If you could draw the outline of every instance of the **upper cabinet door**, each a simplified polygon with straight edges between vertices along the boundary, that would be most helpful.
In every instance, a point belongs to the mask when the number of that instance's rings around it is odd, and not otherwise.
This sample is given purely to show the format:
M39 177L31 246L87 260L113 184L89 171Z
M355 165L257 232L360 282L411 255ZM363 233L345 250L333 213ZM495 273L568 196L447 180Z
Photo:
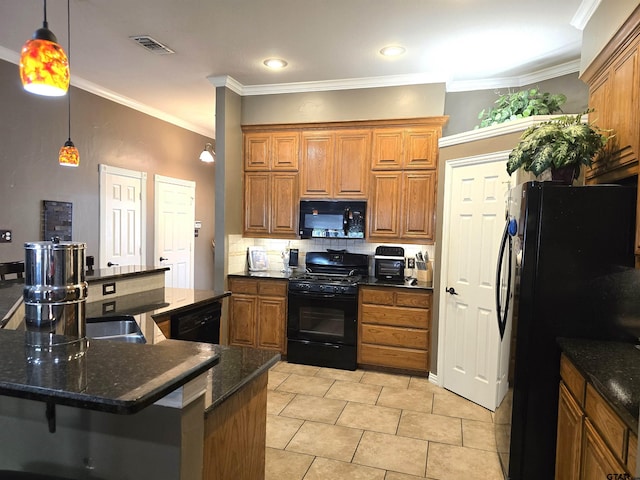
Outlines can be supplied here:
M435 169L437 166L438 140L438 135L436 130L432 128L412 128L405 131L404 144L403 169Z
M271 142L271 135L267 133L248 133L244 135L244 171L269 170L270 168Z
M335 135L331 132L324 131L314 132L303 132L302 137L302 142L300 172L300 197L315 198L327 198L331 196L333 173L333 164Z
M403 137L404 129L400 128L375 128L373 132L372 160L371 167L374 170L397 170L402 168L402 157Z
M371 154L371 130L352 130L343 132L337 132L335 139L336 149L334 163L334 181L333 198L366 198L368 194L369 166Z
M299 141L299 132L277 132L272 135L271 146L272 144L271 167L272 170L277 170L298 171Z

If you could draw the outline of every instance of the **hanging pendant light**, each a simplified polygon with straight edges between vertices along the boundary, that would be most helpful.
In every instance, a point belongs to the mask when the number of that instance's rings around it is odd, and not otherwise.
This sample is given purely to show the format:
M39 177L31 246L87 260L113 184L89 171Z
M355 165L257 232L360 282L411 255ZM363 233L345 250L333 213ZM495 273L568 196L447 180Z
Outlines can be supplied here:
M62 96L67 92L70 77L68 59L63 49L57 42L57 38L48 28L46 12L46 0L44 0L44 19L42 28L37 29L32 38L26 42L22 48L19 67L21 80L25 90L35 94L47 96Z
M59 152L59 165L77 167L79 164L80 159L78 150L75 146L71 139L71 107L70 103L71 97L71 89L69 89L68 96L68 129L69 135L68 139L61 148ZM67 0L68 28L68 46L67 50L70 57L70 0Z

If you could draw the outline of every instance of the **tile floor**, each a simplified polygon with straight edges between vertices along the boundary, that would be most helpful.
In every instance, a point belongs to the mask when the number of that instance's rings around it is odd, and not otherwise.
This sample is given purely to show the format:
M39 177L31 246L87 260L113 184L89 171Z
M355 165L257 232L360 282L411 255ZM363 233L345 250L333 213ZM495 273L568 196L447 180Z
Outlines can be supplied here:
M496 451L491 412L431 383L425 378L361 370L348 371L279 362L269 371L266 467L266 480L339 480L343 479L356 480L466 479L503 480Z

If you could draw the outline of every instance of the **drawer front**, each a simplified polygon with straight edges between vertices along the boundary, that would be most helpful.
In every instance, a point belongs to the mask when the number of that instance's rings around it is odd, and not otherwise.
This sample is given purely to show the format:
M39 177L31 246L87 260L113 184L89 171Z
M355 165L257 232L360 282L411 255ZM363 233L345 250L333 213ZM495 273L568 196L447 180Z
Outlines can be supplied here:
M393 346L428 350L429 334L427 330L403 328L375 325L362 325L361 334L361 342L371 344Z
M567 357L563 354L561 358L560 369L561 378L580 406L584 408L584 403L586 383L585 380L576 368Z
M428 329L428 324L429 315L427 310L371 305L363 305L361 318L362 324L371 324L395 326Z
M359 349L358 358L360 363L370 365L382 366L415 370L423 372L428 371L429 356L427 351L415 350L393 347L362 344Z
M619 418L590 384L587 384L586 391L585 410L587 415L604 440L610 447L615 455L620 459L625 458L626 435L626 428Z
M364 303L382 305L388 305L390 306L394 304L394 291L389 288L383 288L373 289L364 287L360 289L360 301Z
M288 285L286 281L270 280L260 280L258 283L258 291L259 295L267 295L283 297L287 297L287 287Z
M229 288L232 293L253 294L258 294L258 281L253 279L237 278L229 278Z
M424 308L429 309L431 306L431 302L432 294L425 292L419 292L421 293L397 290L396 295L396 305L399 306L419 308Z

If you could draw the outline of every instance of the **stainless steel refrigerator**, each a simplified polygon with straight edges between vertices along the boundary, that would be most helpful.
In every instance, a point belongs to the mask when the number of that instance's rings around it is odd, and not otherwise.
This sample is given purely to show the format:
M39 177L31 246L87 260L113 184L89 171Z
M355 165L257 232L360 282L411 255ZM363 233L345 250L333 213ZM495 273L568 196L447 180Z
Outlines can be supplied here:
M555 338L563 337L610 339L634 341L633 335L619 324L620 283L634 266L636 188L614 185L570 186L549 182L527 182L509 191L505 229L500 248L497 272L497 319L503 342L509 342L509 392L495 413L496 440L505 478L512 480L554 479L560 354Z

